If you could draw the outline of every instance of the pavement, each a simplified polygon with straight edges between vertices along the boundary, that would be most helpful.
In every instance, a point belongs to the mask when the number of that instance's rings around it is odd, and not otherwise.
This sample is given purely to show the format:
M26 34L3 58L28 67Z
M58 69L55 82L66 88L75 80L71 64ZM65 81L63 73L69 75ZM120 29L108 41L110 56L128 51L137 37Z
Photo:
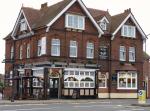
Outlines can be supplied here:
M138 103L138 99L51 99L49 100L14 100L14 102L12 102L9 100L0 100L0 105L11 105L15 104L13 105L18 104L44 104L59 103L86 103L84 102L90 103L94 102L97 103L101 102L102 103L106 103L104 102L109 103L107 102L115 104L116 103L120 102L122 104L127 103L132 106L137 106L146 107L150 107L150 99L148 99L146 100L146 104L140 104Z

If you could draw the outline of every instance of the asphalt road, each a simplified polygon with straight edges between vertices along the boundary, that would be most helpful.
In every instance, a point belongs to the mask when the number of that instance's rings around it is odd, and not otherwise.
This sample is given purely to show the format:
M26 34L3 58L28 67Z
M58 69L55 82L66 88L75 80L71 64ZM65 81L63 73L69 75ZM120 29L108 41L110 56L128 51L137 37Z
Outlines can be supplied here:
M59 103L43 104L20 104L4 105L0 105L0 111L150 111L150 107L146 107L132 106L130 105L134 102L131 100L107 100L105 101L95 101L89 102L87 103L86 101L82 103Z

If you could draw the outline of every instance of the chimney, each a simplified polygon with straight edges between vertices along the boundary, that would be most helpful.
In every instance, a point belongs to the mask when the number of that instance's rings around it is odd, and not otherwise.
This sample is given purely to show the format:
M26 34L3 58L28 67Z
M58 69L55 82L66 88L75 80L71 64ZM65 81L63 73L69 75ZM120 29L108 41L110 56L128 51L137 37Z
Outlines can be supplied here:
M127 9L123 11L126 12L130 13L131 12L131 8Z
M47 1L46 3L41 4L41 10L43 10L47 9L48 5Z

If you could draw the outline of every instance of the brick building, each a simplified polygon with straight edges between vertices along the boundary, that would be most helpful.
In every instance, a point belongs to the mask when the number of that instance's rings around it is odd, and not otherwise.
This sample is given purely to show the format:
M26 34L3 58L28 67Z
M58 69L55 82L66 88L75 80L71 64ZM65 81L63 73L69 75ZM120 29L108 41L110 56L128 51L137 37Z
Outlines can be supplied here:
M6 43L5 73L6 80L5 83L7 86L5 89L5 97L15 96L16 98L33 98L36 96L47 99L49 98L66 97L76 97L109 98L137 98L137 91L143 88L142 80L143 76L143 53L143 43L146 39L146 36L136 20L130 9L125 10L123 13L111 16L108 11L104 11L95 9L87 8L81 0L65 0L48 7L46 3L41 5L41 9L35 9L27 7L22 7L19 14L13 30L5 39Z
M150 98L150 56L146 53L144 51L144 58L143 71L143 76L144 74L143 78L144 76L143 80L145 84L145 88L147 93L147 98Z

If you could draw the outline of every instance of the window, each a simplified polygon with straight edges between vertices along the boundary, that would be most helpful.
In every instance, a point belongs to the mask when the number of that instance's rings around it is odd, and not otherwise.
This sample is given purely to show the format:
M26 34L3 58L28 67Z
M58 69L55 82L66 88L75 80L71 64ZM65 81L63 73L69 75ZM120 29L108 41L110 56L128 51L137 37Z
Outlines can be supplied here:
M86 69L88 70L80 69L72 69L74 70L70 69L65 69L64 82L64 88L95 88L95 70L91 70L93 71Z
M122 36L135 38L136 34L135 31L136 33L135 26L124 25L122 28Z
M75 41L70 41L70 57L77 57L77 42Z
M51 55L54 56L60 56L60 40L58 39L52 39L51 44Z
M89 42L87 44L87 52L86 57L89 58L94 58L94 44Z
M40 80L40 78L33 78L33 87L43 87L43 80Z
M106 88L107 86L107 78L105 74L101 74L99 77L99 88Z
M38 56L40 56L46 54L46 37L42 37L39 41L38 39Z
M10 59L13 59L14 57L14 48L15 47L11 46L11 53L10 51L11 55L10 53Z
M20 22L20 31L24 31L27 30L27 25L25 21L25 19L22 19Z
M27 44L27 58L30 58L30 44Z
M19 59L22 59L23 48L21 44L19 51Z
M135 72L119 72L118 75L118 89L137 89L137 73Z
M100 26L102 29L103 30L107 30L107 24L104 20L103 22L100 22Z
M131 62L135 62L135 47L129 47L129 61Z
M41 40L42 39L38 40L38 56L41 56L41 46L42 48L41 44Z
M79 29L84 30L85 28L85 17L77 15L69 14L67 14L66 17L66 27L69 28Z
M126 61L126 50L125 46L120 46L120 61Z

